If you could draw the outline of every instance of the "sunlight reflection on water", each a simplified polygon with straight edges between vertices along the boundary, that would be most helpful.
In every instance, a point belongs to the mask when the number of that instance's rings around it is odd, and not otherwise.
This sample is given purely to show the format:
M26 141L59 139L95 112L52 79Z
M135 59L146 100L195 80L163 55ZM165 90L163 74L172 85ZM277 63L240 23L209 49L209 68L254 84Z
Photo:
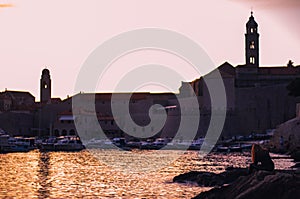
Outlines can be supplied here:
M138 168L152 164L153 168L159 168L157 170L142 172L141 170L129 169L123 169L131 163L135 153L129 153L125 156L117 150L101 150L87 151L76 152L78 153L57 152L41 153L37 151L32 151L28 153L22 153L0 154L0 198L8 197L21 198L68 198L72 197L81 198L180 198L190 198L205 190L210 189L198 187L194 184L184 184L172 183L173 176L192 170L222 172L226 166L246 167L250 160L249 153L243 154L232 154L228 155L218 154L209 155L200 161L196 151L186 151L180 158L161 169L160 163L156 158L154 162L148 154L150 153L156 153L161 155L161 158L171 157L178 154L178 151L158 151L154 152L150 151L136 151L136 153L142 154L145 158L135 163ZM107 158L104 162L110 159L113 161L114 157L122 155L123 162L116 163L114 167L108 166L101 162L101 158ZM291 162L276 160L277 168L286 168L292 165Z

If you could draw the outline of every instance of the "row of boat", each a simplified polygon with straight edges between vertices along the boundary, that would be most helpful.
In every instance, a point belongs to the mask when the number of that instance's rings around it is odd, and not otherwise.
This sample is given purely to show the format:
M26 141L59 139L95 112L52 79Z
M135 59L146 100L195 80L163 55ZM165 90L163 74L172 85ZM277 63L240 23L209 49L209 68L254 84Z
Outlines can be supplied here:
M1 153L12 152L27 152L35 148L34 141L36 139L32 138L14 137L12 137L6 134L2 133L0 133L0 151Z
M173 140L169 138L158 138L154 140L150 139L139 141L141 140L132 140L128 141L124 138L113 138L112 140L108 140L96 139L94 138L85 143L86 148L96 148L100 149L115 148L117 147L124 150L139 149L144 150L142 149L149 150L169 149L178 150L200 150L202 146L206 145L207 146L214 151L219 152L240 152L247 151L251 149L252 144L247 143L231 144L227 144L227 146L222 145L224 144L216 145L211 144L203 138L199 138L193 141Z
M193 141L175 141L169 138L158 138L154 139L138 140L131 140L127 141L125 138L121 138L105 139L106 140L100 139L96 139L94 138L84 143L86 147L87 148L91 149L96 148L100 149L115 148L119 148L125 150L137 149L146 150L172 149L178 149L187 150L185 149L199 150L204 141L203 137Z
M223 146L221 145L216 147L215 150L215 151L220 152L241 152L251 150L252 146L252 144L234 144L236 145L227 146Z
M85 149L85 147L78 136L63 136L59 137L51 137L42 141L43 142L37 142L36 146L42 151L79 151L83 149Z
M0 153L19 152L27 152L31 150L38 149L42 151L79 151L85 148L81 141L79 138L80 137L72 136L52 137L45 139L28 138L20 137L12 137L7 134L1 133L0 134Z
M199 138L195 140L191 141L173 140L169 138L162 138L142 140L132 140L128 141L124 138L117 138L102 140L104 139L92 139L83 143L78 136L68 136L41 138L34 138L12 137L6 134L0 133L0 152L4 153L11 152L27 152L34 149L38 149L42 151L79 151L86 148L91 149L95 148L100 149L114 149L118 148L124 150L138 149L143 150L157 150L162 149L185 150L199 150L204 145L209 145L204 138ZM221 145L211 146L215 151L220 152L241 152L245 150L249 150L251 148L251 144L241 144L236 145L226 145L228 146Z

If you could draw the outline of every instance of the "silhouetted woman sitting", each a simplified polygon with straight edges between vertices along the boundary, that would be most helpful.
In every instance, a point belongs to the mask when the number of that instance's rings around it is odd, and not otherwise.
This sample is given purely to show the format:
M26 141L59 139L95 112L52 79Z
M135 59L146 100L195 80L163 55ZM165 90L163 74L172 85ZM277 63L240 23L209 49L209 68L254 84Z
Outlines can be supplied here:
M262 170L269 171L273 171L274 169L274 163L271 158L268 151L267 150L262 148L261 146L257 144L253 144L252 146L251 155L252 159L252 163L250 164L249 173L251 173L254 171Z

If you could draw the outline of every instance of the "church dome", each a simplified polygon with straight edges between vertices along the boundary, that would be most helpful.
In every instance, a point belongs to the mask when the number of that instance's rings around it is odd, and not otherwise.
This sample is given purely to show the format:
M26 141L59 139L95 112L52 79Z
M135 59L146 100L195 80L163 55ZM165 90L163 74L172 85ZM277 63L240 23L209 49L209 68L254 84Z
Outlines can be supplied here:
M49 76L50 75L50 71L49 70L45 68L46 69L43 69L42 73L43 77L44 75Z
M248 29L250 27L257 28L258 26L258 25L253 16L253 12L251 12L251 17L250 15L249 20L246 25Z

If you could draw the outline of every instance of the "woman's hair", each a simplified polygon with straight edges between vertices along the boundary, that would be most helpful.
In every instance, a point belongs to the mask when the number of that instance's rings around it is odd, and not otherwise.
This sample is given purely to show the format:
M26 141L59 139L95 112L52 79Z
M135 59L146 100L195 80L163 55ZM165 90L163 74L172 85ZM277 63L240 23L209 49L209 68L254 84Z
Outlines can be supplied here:
M256 161L256 155L261 154L264 150L261 146L257 144L253 144L252 146L251 153L252 163L255 163Z
M274 169L274 163L271 158L269 154L268 150L257 144L254 144L252 145L251 156L253 164L257 166L258 165L259 167L258 169L262 170L273 171ZM259 162L261 164L258 164Z

